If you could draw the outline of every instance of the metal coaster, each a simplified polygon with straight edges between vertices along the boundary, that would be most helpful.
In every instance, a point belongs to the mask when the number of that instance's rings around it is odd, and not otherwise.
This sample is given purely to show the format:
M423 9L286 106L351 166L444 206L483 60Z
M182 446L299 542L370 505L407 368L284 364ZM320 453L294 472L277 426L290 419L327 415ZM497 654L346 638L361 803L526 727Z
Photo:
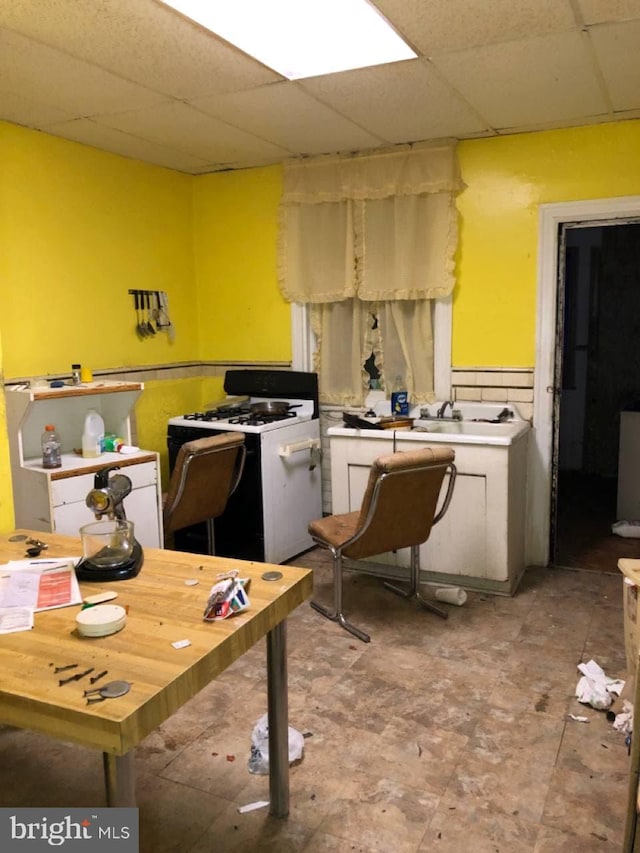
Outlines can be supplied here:
M276 571L267 571L261 575L263 580L268 581L273 581L280 580L283 576L282 572Z
M124 695L130 691L130 683L125 681L120 681L116 680L103 685L99 690L100 695L106 698L116 698Z
M19 541L23 541L27 539L27 536L22 534L17 534L10 537L8 541L14 542Z

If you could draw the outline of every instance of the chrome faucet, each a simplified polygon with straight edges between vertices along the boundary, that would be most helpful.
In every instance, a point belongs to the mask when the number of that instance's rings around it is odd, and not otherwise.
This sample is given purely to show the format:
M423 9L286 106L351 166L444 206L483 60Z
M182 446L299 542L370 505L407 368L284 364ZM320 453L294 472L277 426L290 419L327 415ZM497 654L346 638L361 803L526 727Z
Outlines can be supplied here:
M441 419L457 421L463 420L461 410L453 408L453 401L445 401L437 411L437 419L441 420ZM446 416L447 406L450 410L450 415Z

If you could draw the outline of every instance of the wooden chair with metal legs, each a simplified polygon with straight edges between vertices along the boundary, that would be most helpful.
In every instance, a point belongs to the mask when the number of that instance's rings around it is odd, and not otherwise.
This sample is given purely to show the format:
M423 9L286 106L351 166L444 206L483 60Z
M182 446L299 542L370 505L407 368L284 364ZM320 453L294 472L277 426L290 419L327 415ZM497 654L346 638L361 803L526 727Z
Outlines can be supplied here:
M349 622L343 612L343 558L359 560L407 547L411 549L410 581L407 590L386 582L385 587L407 598L414 598L425 608L446 619L449 614L446 610L423 598L420 592L420 545L428 540L433 525L441 519L449 507L455 482L454 450L447 446L435 445L417 451L399 452L378 458L372 463L367 488L359 511L325 517L309 524L309 533L317 544L329 550L333 554L334 609L330 609L313 600L310 606L366 643L370 641L369 635ZM446 474L448 481L439 511L438 504Z
M215 554L214 520L224 513L229 498L236 489L242 475L246 453L243 433L225 433L188 442L180 447L164 504L163 514L165 543L172 532L204 521L207 525L207 554Z

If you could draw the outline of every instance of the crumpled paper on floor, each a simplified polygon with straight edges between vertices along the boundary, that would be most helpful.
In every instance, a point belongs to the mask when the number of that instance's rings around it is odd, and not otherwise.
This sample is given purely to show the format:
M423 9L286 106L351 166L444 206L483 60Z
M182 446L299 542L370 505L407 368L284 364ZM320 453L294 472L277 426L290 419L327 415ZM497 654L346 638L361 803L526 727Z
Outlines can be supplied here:
M613 700L612 694L619 695L624 687L625 681L607 677L604 671L593 659L587 663L578 664L578 670L584 675L578 682L575 695L581 703L590 705L597 710L604 710L612 704Z
M623 711L617 714L613 723L613 728L618 731L624 734L628 734L632 732L633 728L633 715L634 707L632 703L627 700L623 700Z

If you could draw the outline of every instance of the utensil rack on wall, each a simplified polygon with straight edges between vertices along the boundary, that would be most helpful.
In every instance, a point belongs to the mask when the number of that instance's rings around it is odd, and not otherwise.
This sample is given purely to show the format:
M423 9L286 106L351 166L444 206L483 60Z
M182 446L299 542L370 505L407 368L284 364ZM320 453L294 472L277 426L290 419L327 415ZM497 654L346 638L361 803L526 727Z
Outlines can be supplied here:
M135 313L135 330L140 340L155 336L156 332L161 331L167 332L169 339L173 341L175 330L169 315L169 308L168 295L165 291L142 289L129 289L127 293L133 297L133 305Z

